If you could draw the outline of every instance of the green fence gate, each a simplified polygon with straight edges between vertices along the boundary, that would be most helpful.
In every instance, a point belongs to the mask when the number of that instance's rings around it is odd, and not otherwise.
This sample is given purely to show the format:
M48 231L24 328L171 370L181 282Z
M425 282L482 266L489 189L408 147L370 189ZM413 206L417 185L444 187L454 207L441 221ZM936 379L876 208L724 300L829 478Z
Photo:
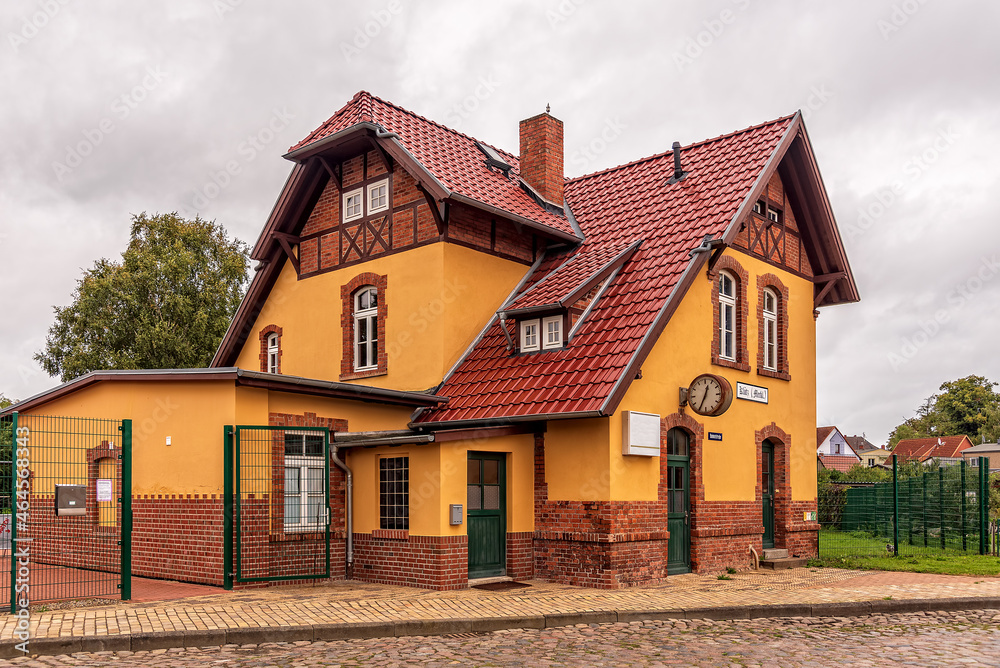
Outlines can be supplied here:
M234 426L225 428L225 541L224 560L226 589L238 584L328 578L330 574L330 437L328 428L299 427Z
M80 598L131 598L131 421L13 414L0 418L0 526L0 587L9 592L11 614L38 603Z
M953 465L927 469L904 478L895 465L892 478L889 482L854 484L849 482L824 484L819 491L820 555L832 557L898 555L951 552L987 554L990 548L988 501L988 459L979 457L971 467L964 460Z

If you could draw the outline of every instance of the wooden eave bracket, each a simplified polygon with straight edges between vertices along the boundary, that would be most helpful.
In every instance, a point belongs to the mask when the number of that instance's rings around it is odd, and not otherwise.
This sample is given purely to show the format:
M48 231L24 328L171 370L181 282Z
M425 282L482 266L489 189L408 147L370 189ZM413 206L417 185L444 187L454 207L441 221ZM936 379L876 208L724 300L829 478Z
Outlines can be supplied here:
M383 147L372 134L368 134L367 137L370 142L382 161L387 173L392 173L393 169L393 160Z
M337 185L338 191L343 192L342 177L339 175L334 167L330 165L328 161L322 156L318 156L319 161Z
M448 220L448 208L446 202L438 202L433 197L421 183L417 182L416 187L423 195L431 211L438 229L439 234L443 234Z
M292 264L297 274L300 272L300 265L299 260L293 250L292 246L300 244L300 238L290 234L279 232L273 232L272 236L279 244Z
M825 274L814 277L814 283L817 285L823 284L823 286L814 298L814 308L818 308L824 298L830 291L838 281L847 277L846 272L834 272L836 273Z

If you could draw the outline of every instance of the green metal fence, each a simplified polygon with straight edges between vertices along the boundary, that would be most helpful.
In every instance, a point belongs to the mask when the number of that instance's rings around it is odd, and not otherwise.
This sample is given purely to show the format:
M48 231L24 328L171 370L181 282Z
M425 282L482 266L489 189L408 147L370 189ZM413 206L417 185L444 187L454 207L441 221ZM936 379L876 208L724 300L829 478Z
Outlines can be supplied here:
M930 469L907 476L900 475L894 457L892 478L889 482L871 483L825 483L819 488L818 509L821 528L819 540L820 555L826 557L905 555L946 552L987 554L991 547L988 514L988 460L980 457L976 466L969 466L963 461L951 466Z
M286 427L236 426L225 429L225 544L224 557L227 589L234 583L251 583L328 578L330 573L329 429L317 427Z
M10 532L0 536L0 588L10 592L10 613L42 602L86 598L131 598L131 421L13 414L0 419L0 528L6 520Z

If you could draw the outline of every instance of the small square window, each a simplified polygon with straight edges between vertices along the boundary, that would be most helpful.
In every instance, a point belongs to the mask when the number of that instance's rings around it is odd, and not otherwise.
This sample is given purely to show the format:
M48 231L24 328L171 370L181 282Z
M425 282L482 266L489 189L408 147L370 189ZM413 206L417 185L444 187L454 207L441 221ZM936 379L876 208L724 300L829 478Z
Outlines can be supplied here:
M540 323L539 319L534 319L520 322L520 348L521 352L536 351L540 349L539 333Z
M771 222L778 223L780 222L781 215L780 211L772 207L768 207L767 212L768 218Z
M367 186L368 197L367 198L369 214L389 209L388 186L388 181L386 180Z
M545 349L552 349L561 348L563 344L562 335L562 316L545 317L542 321L542 329L544 338L542 347Z
M753 213L760 215L763 215L764 209L764 203L761 199L755 202L753 209Z
M343 194L343 217L344 221L354 220L363 216L363 190L360 189Z

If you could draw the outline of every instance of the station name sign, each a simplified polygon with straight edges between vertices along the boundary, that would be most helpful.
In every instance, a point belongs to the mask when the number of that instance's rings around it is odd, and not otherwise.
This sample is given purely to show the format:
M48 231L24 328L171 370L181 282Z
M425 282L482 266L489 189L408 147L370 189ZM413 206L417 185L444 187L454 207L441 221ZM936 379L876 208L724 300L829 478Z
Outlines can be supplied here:
M766 404L768 403L768 388L737 382L736 398Z

